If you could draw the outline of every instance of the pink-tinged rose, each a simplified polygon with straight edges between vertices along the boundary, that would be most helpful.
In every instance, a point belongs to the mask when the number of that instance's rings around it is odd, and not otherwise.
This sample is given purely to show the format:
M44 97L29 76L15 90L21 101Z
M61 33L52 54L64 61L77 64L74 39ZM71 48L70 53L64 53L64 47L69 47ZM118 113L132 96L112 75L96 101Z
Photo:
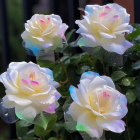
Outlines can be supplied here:
M15 108L15 112L18 118L21 119L29 121L33 121L37 114L41 113L43 111L49 113L55 113L55 110L59 105L57 101L60 97L61 96L59 92L55 89L60 85L58 83L53 80L53 74L51 70L47 68L42 68L38 65L31 62L28 63L24 62L11 62L7 71L0 75L0 80L4 85L6 89L6 94L3 98L3 107L8 108Z
M91 137L95 137L99 138L103 135L103 130L111 131L116 133L120 133L124 131L125 129L125 123L121 120L126 114L128 110L127 107L127 100L125 96L121 93L115 89L115 86L113 82L110 77L104 76L100 76L98 75L100 74L89 71L82 74L78 88L72 86L69 88L72 99L74 100L72 104L71 104L68 112L77 123L76 127L78 131L84 131L88 133Z
M43 55L50 50L54 50L58 47L62 48L63 46L63 41L65 38L65 31L66 31L68 27L66 24L62 23L60 16L52 14L53 15L44 15L34 14L31 19L26 22L28 23L25 23L25 30L21 35L21 36L25 43L24 42L24 47L32 51L33 55L38 56ZM45 53L42 53L43 52Z
M79 28L77 31L77 33L81 34L82 37L79 39L78 44L78 45L82 47L83 46L92 47L101 46L106 50L110 52L115 52L119 54L123 54L127 49L133 46L133 44L129 42L125 39L125 33L130 33L133 31L133 27L129 25L130 17L130 16L126 11L126 9L117 4L113 3L115 4L108 4L103 6L95 5L87 5L85 9L85 15L82 20L76 20L76 24L78 24Z

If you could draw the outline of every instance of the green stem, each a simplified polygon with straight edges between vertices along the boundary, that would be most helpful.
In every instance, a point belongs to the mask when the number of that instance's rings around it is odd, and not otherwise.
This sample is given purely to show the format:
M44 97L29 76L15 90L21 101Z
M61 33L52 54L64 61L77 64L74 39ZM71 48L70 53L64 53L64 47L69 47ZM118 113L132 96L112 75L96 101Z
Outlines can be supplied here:
M64 67L63 63L61 61L58 53L54 51L58 59L63 70L67 78L67 80L68 80L70 85L72 85L72 83L68 74Z

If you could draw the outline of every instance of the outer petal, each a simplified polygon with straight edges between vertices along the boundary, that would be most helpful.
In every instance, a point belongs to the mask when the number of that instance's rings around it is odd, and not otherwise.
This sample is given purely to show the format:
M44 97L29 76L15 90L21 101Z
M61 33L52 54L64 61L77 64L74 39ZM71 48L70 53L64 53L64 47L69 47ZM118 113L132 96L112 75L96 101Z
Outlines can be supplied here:
M20 106L26 106L31 104L33 102L30 100L25 98L27 98L27 97L23 95L17 95L19 96L11 95L6 95L3 99L3 104L5 108L9 108L11 106L9 105Z
M16 69L17 70L23 66L27 64L27 63L23 61L24 62L12 62L9 64L9 68Z
M15 87L18 87L17 83L18 81L18 72L19 71L15 70L9 68L7 71L7 77L10 81Z
M94 9L97 9L98 11L99 5L88 5L85 7L86 15L91 14L91 15L96 14L96 15L99 14L95 12L96 10Z
M115 86L114 83L110 77L104 76L102 76L100 77L106 81L108 86L114 88L115 90Z
M57 102L47 107L44 111L50 113L50 114L54 114L55 112L55 110L59 105Z
M95 72L89 71L84 73L83 73L80 80L87 79L92 80L97 76L99 76L99 74Z
M81 46L80 47L84 46L91 47L96 47L97 45L97 43L95 39L92 35L88 34L81 33L83 34L80 34L84 37L82 37L78 40L77 45Z
M90 80L88 79L83 79L85 80L81 80L79 85L78 86L79 92L80 94L87 104L89 104L90 103L88 97L88 85L90 84Z
M121 119L127 114L128 110L127 105L126 107L127 103L127 100L125 95L121 94L120 98L120 102L116 110L117 111L121 113L119 117L119 119Z
M102 47L106 50L111 52L115 52L119 54L123 54L127 49L133 46L134 45L126 40L125 39L123 35L118 35L120 36L116 36L118 37L114 39L108 39L102 38L101 43Z
M80 92L79 94L77 88L73 87L75 86L70 86L69 90L70 92L70 94L72 98L78 105L83 106L86 104L86 103L82 97L80 97Z
M70 105L69 110L70 114L75 121L77 121L80 116L85 112L88 110L80 106L75 102L74 102Z
M109 120L99 117L98 116L96 120L98 125L103 128L109 130L113 132L120 133L124 131L125 129L125 123L121 120L111 120L107 119Z
M7 73L8 72L4 72L4 73L0 75L0 81L4 84L5 88L9 90L10 92L11 90L11 94L18 94L18 90L15 86L10 83L10 80L8 80Z
M83 130L83 126L85 130L91 137L95 137L100 138L101 137L103 133L103 129L97 125L96 121L96 117L92 115L89 111L86 112L79 117L77 123L77 127L80 132L80 126L82 126L82 130L81 131Z
M17 117L20 119L31 122L33 122L34 119L39 112L40 111L37 111L36 107L34 107L30 105L30 106L23 107L19 107L19 106L15 108L15 112Z

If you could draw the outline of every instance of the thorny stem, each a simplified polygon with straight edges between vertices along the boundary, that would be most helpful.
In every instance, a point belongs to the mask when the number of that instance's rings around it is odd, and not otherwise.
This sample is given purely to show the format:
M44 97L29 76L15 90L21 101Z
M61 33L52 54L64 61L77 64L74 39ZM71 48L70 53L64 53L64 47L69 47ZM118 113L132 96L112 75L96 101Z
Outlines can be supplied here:
M68 78L67 80L63 82L61 80L59 83L60 85L64 84L68 82Z
M128 139L131 140L129 129L128 123L127 116L125 117L126 119L126 125L127 129Z
M72 83L69 76L64 67L63 63L61 61L58 53L54 51L58 59L63 70L67 78L67 80L68 80L70 85L72 85Z

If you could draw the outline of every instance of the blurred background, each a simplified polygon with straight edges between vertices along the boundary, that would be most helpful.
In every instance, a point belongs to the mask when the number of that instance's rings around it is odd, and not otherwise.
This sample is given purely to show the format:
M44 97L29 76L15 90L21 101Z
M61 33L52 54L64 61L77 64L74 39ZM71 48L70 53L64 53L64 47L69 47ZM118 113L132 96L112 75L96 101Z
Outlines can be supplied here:
M33 57L27 56L23 47L22 48L22 43L21 34L24 30L24 22L31 18L32 15L37 13L40 14L50 14L52 13L60 15L64 23L65 23L70 26L69 27L68 31L72 29L76 29L79 28L75 25L74 21L77 19L81 18L83 13L78 10L78 7L83 8L88 4L97 4L101 5L114 2L119 4L126 8L128 13L131 15L131 23L140 23L139 11L140 4L140 0L87 0L0 0L0 54L0 73L4 72L7 68L8 64L12 61L31 61L35 62L37 60ZM15 130L15 126L13 125L9 125L5 123L0 119L0 140L8 140L15 139L16 137ZM45 58L41 59L46 59L54 61L54 56L53 52L48 52L48 53ZM0 98L4 97L5 91L4 93L4 88L1 83L0 86ZM79 52L82 50L76 49L75 52ZM74 40L77 36L75 36Z

